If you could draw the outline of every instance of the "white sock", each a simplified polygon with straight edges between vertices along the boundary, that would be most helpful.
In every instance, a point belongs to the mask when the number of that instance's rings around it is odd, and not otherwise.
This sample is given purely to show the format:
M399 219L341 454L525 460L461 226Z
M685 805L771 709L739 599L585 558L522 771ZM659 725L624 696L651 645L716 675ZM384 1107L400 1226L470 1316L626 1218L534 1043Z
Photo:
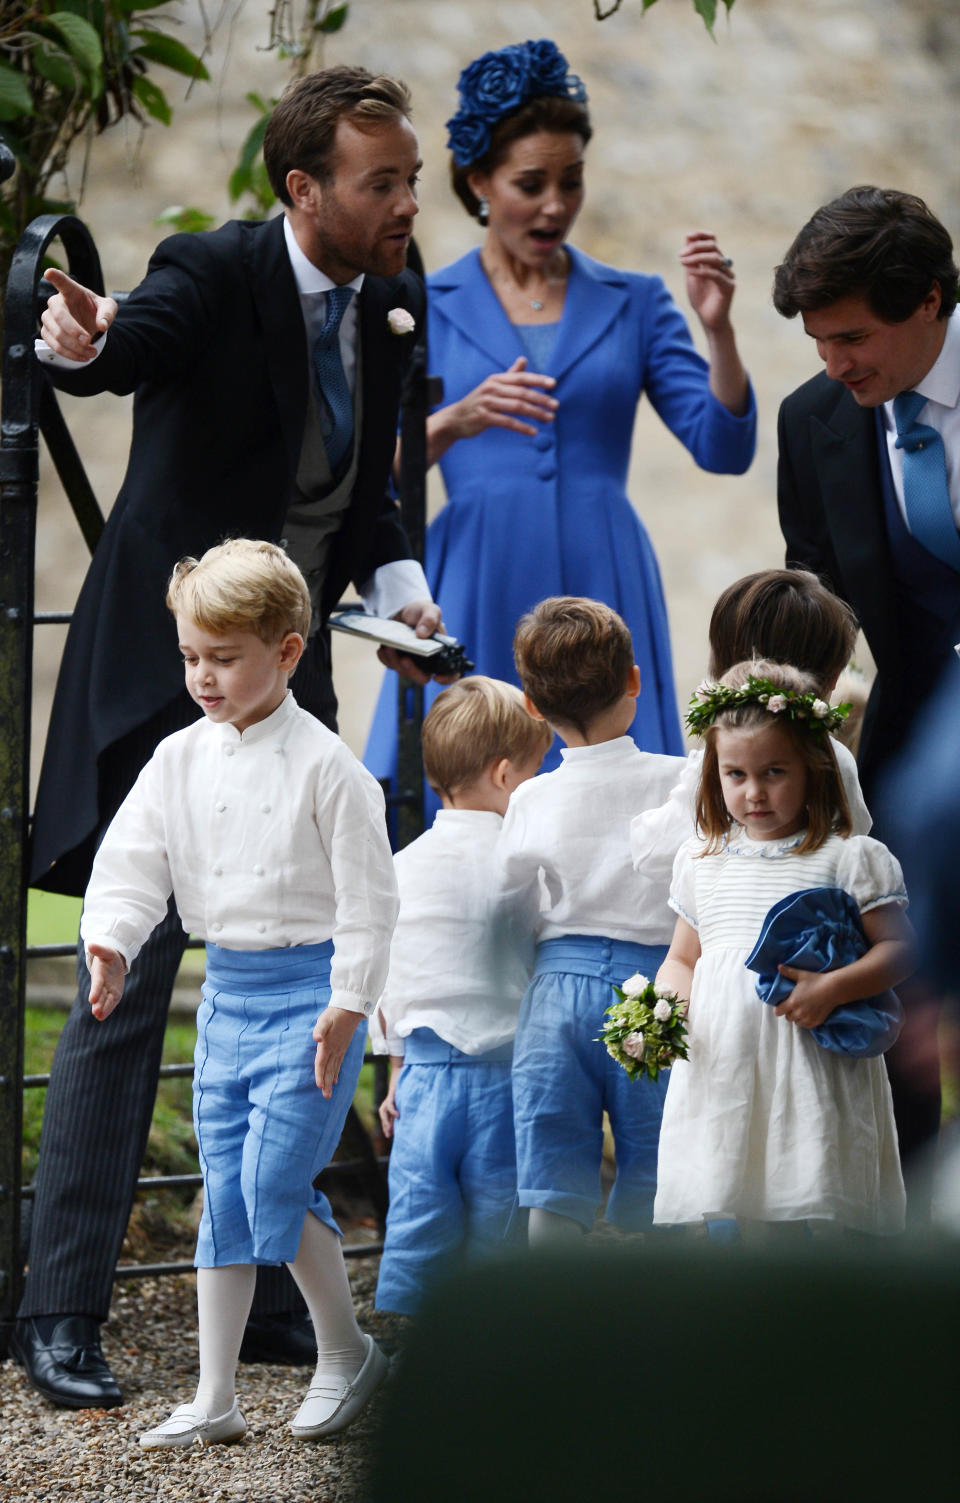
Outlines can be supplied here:
M528 1215L528 1243L531 1248L546 1249L568 1248L580 1244L585 1234L582 1225L572 1218L541 1208L530 1208Z
M367 1349L355 1318L352 1297L338 1235L309 1211L306 1216L296 1259L287 1265L305 1300L313 1324L318 1346L317 1372L336 1374L350 1380L357 1376Z
M253 1298L256 1279L256 1267L252 1265L229 1265L220 1268L197 1268L198 1335L200 1375L194 1402L211 1419L220 1417L229 1411L235 1400L235 1378L240 1346Z

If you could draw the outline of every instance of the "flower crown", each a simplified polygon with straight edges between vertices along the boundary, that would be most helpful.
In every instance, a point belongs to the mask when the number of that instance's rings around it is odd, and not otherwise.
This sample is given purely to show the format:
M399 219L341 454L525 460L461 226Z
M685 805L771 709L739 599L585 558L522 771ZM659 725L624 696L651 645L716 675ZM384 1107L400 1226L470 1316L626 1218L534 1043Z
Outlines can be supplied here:
M702 735L723 711L752 703L759 704L773 715L784 714L791 720L818 734L831 733L838 729L849 713L851 705L847 703L832 707L813 692L800 693L786 689L767 678L751 675L743 686L733 688L711 680L700 683L691 699L685 722L693 734Z
M578 76L569 71L567 61L554 42L548 38L511 45L486 53L471 63L461 72L458 82L460 104L456 113L447 123L449 148L458 167L468 166L482 158L489 148L493 124L515 111L533 97L551 95L568 98L583 104L587 99L586 89Z

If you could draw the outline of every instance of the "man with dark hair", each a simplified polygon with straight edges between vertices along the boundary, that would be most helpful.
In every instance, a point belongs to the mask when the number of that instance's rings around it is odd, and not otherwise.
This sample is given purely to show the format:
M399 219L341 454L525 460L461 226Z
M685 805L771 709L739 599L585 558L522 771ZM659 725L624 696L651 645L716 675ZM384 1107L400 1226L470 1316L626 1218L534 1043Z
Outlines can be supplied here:
M81 592L66 646L51 721L33 827L33 881L54 891L83 894L98 839L160 739L197 718L184 687L175 631L164 603L167 577L182 554L198 555L231 534L283 542L308 579L317 624L293 686L298 702L336 729L326 618L351 578L378 614L399 616L425 636L438 628L441 615L409 550L389 488L401 383L414 341L390 326L420 324L424 314L423 284L405 268L420 162L405 85L342 66L297 80L285 93L267 130L264 152L285 207L283 215L264 223L231 221L212 233L173 236L158 246L143 282L119 308L58 272L48 273L58 290L44 314L38 353L53 384L74 394L134 392L133 436L126 476ZM99 1336L149 1127L170 992L186 938L172 909L132 968L122 1016L106 1031L89 1014L89 976L80 950L78 998L57 1047L45 1109L26 1288L11 1346L37 1389L53 1402L77 1408L118 1404L122 1395L100 1351ZM247 1355L254 1360L315 1361L286 1271L267 1270L248 1330Z
M855 609L878 672L866 710L859 759L866 800L872 804L881 772L903 747L922 706L944 674L960 686L960 329L956 308L958 272L948 232L918 197L893 190L859 186L819 209L799 233L774 276L774 305L787 318L799 315L826 368L786 398L780 409L778 499L788 564L818 573ZM910 1009L902 1043L889 1056L902 1150L906 1156L936 1133L939 1120L939 1081L932 1070L919 1082L901 1069L908 1055L936 1058L913 1037L936 1012L918 1002ZM884 810L873 810L882 839Z

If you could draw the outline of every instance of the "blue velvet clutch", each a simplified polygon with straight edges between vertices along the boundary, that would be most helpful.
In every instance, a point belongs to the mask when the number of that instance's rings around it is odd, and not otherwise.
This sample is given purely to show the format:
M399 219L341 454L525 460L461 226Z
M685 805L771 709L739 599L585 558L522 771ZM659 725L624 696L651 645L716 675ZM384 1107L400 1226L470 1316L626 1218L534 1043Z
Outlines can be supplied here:
M795 984L776 970L779 964L816 972L835 970L860 958L868 947L856 901L842 888L820 887L793 893L777 902L767 913L759 939L745 964L758 974L756 988L761 1000L775 1006L787 999ZM810 1031L821 1047L855 1057L870 1057L884 1053L897 1040L904 1016L896 994L889 990L882 994L838 1007L823 1024Z

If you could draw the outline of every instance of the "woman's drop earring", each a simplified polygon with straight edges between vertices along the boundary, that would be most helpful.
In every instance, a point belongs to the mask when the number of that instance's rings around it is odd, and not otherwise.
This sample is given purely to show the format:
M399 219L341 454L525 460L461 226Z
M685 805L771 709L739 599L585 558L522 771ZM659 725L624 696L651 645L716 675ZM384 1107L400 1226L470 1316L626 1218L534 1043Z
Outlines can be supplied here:
M477 216L481 225L486 226L489 220L489 203L486 195L480 195L478 199L478 207Z

